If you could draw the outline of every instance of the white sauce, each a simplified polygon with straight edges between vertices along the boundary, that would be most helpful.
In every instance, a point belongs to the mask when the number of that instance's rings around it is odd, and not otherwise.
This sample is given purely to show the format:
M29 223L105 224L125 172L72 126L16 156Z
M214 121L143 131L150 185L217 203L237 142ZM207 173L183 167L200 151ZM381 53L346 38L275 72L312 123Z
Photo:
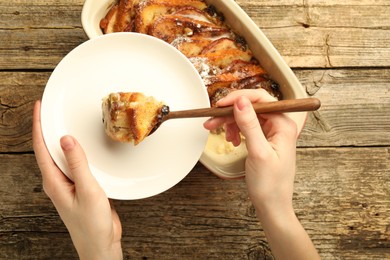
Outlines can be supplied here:
M239 146L235 147L231 143L226 141L224 132L218 134L209 134L208 140L206 146L206 150L209 157L215 160L222 164L225 163L229 163L245 158L247 155L247 151L245 143L245 140L242 136L242 141Z

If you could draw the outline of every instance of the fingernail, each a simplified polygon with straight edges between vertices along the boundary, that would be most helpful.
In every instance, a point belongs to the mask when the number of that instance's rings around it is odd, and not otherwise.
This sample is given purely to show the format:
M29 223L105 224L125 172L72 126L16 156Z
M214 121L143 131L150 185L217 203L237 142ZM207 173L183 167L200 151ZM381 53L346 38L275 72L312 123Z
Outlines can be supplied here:
M73 149L74 145L75 147L75 142L73 138L69 136L63 136L60 141L62 149L65 151L69 151L69 150Z
M246 98L246 97L242 96L237 100L236 106L237 104L237 108L241 111L243 111L251 105L250 101Z

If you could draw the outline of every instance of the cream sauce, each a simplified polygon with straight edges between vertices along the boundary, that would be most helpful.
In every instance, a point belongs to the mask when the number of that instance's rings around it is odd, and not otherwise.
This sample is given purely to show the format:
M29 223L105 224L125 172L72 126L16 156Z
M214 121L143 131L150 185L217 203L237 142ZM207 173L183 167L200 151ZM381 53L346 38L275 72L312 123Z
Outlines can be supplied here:
M217 161L221 163L230 163L245 158L247 155L247 151L245 143L245 140L242 136L242 141L239 146L235 147L231 143L226 141L224 132L218 134L209 134L208 140L206 145L206 149L207 153L212 159Z

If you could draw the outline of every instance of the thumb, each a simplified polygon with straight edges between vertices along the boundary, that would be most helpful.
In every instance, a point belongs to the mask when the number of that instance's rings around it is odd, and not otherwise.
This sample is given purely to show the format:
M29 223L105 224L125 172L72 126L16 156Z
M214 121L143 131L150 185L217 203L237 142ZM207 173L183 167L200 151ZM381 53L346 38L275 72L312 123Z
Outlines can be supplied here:
M92 181L92 183L96 181L92 175L90 171L87 159L83 149L73 136L63 136L60 141L61 146L68 165L69 170L78 191L81 188L90 186Z
M268 142L265 137L262 130L256 113L253 108L252 104L248 98L244 96L240 96L236 101L234 105L234 116L237 124L240 129L241 133L243 134L246 139L246 143L247 149L249 154L253 154L259 152L259 148L268 147Z

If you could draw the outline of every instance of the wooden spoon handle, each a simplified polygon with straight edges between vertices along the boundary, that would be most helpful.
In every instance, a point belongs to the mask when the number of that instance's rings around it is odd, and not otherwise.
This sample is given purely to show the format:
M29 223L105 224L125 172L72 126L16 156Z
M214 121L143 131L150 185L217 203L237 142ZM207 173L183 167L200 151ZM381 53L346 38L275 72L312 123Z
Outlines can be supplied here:
M321 105L320 99L315 98L305 98L301 99L296 99L276 101L271 102L257 103L253 104L254 109L258 114L265 113L277 113L294 112L313 111L318 109ZM218 107L197 109L177 111L172 111L168 114L167 119L180 118L203 117L214 117L229 116L233 114L233 106L228 106L226 107Z

